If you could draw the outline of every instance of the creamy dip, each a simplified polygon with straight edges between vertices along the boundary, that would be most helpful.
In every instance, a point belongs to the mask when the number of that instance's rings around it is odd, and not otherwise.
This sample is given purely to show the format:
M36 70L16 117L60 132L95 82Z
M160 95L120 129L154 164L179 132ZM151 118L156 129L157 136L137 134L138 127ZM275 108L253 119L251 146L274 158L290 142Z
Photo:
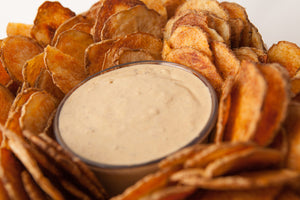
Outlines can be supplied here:
M76 89L66 100L61 108L58 120L58 127L63 141L70 149L83 158L99 163L111 165L128 165L145 163L165 156L183 147L196 138L208 122L212 109L212 98L209 89L199 78L183 69L164 65L150 64L140 64L128 67L124 67L95 77L89 80Z

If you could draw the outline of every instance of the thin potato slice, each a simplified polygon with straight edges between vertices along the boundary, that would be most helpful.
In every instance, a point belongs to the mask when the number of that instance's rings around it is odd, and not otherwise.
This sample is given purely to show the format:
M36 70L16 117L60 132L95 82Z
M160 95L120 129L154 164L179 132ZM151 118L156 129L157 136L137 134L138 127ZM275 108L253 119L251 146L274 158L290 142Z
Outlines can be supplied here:
M215 29L224 40L225 44L229 46L230 46L230 43L231 31L229 23L225 20L224 19L214 15L214 14L209 13L208 16L208 26L211 28Z
M182 64L195 70L201 74L208 79L208 80L218 93L220 93L223 84L223 80L216 68L214 64L211 61L209 57L199 51L194 49L190 47L183 47L185 48L174 49L168 54L165 60L168 61L177 63Z
M51 42L52 47L54 45L55 45L60 34L64 32L65 31L72 29L76 24L81 23L88 23L88 24L92 23L90 19L85 16L81 15L77 15L70 18L63 23L57 28Z
M113 15L107 20L103 26L101 33L101 40L114 39L125 36L129 34L138 32L147 33L151 34L158 38L162 38L162 28L164 24L160 16L156 11L148 9L146 6L140 5L135 6L129 9L121 11Z
M10 75L14 80L15 81L20 82L18 83L23 82L22 68L26 61L41 53L43 49L39 46L37 42L30 38L23 36L10 36L12 37L8 37L3 41L2 50L2 56L3 64L6 69Z
M232 18L228 21L230 28L230 34L231 32L230 40L231 48L238 48L241 42L241 35L245 25L244 26L244 22L239 18Z
M94 24L94 21L97 17L98 13L101 8L103 4L104 0L100 0L98 1L91 6L86 12L82 13L82 15L90 19L92 19L92 20Z
M99 41L101 42L91 44L86 50L85 53L85 67L88 72L89 75L92 75L102 70L102 66L104 61L106 52L111 48L115 40L102 40L104 41Z
M181 200L186 198L192 194L193 192L194 194L195 189L194 187L186 186L171 186L153 192L148 195L140 199L143 200Z
M29 198L26 192L22 183L21 177L21 173L23 169L21 165L10 150L1 147L0 152L0 177L2 181L10 199L23 200L28 200Z
M146 51L141 49L139 50L134 50L126 48L120 48L118 52L115 58L115 59L114 63L117 65L132 62L141 61L150 60L154 60L154 59L149 52Z
M24 105L22 109L22 111L20 119L20 124L22 129L24 130L28 130L35 134L38 134L42 132L47 128L48 124L48 123L52 121L51 117L53 117L53 113L55 112L58 102L57 101L53 96L49 94L44 91L40 91L33 94L31 96L28 100Z
M292 170L284 169L280 169L276 170L267 170L250 172L237 174L231 176L219 177L212 179L204 177L196 176L192 176L183 178L178 182L184 185L194 186L205 189L216 190L238 190L257 189L271 187L276 187L280 186L296 181L300 178L300 173Z
M172 34L168 41L169 44L172 49L186 47L190 47L200 51L206 55L212 60L212 52L211 52L207 34L201 29L201 28L193 26L184 25L177 27Z
M284 71L279 69L282 67L278 64L259 64L258 66L260 70L263 74L266 81L267 81L268 87L260 119L258 123L256 133L255 131L254 141L259 144L263 146L269 145L271 143L278 132L286 116L288 106L290 99L289 91L288 72L284 73Z
M186 10L197 10L206 11L210 12L219 17L225 20L229 20L229 16L226 10L220 6L219 2L215 0L190 0L185 2L177 9L176 14L177 12L177 14Z
M38 41L40 45L44 47L49 44L50 44L53 37L55 33L55 30L64 22L68 19L76 15L75 14L75 13L69 9L64 7L58 2L54 2L46 1L38 8L38 12L34 20L34 25L31 30L31 36Z
M55 47L64 53L69 55L75 58L79 64L84 65L84 60L85 50L89 45L93 43L93 39L91 35L87 33L75 30L68 30L60 34L55 45Z
M171 51L172 49L169 44L168 41L164 40L163 42L162 57L164 60L165 60L167 56Z
M231 49L227 47L227 45L221 42L216 41L212 41L210 47L211 45L212 52L214 56L214 61L217 68L224 80L225 80L230 76L235 76L238 72L240 68L240 62Z
M111 16L115 14L124 10L128 10L128 9L138 5L145 5L142 1L138 0L104 0L102 5L98 13L95 24L93 29L93 33L94 41L97 42L101 41L101 34L103 27L105 23L109 18Z
M1 59L0 62L0 84L4 86L7 86L12 80L10 76L5 69L3 65Z
M158 13L160 14L163 24L164 23L167 21L167 10L165 6L164 6L162 1L160 0L142 0L149 9L153 9L154 10Z
M43 70L45 69L44 58L44 53L42 53L37 55L31 59L27 61L23 67L23 68L22 72L24 81L27 87L35 87L37 81L42 71Z
M224 156L233 154L237 152L241 152L246 150L255 148L255 145L251 143L222 143L220 144L213 144L194 155L190 158L185 161L184 166L186 168L204 168L210 163Z
M252 47L263 50L266 50L266 48L263 40L261 35L256 27L252 24L251 25L252 31L251 38L250 47Z
M37 200L46 199L47 197L43 192L32 178L30 174L26 171L24 170L21 174L22 182L27 193L31 200Z
M261 116L261 111L263 107L264 100L267 92L267 83L264 77L255 64L246 61L242 61L240 69L234 84L233 89L231 93L231 109L229 115L229 119L226 126L224 133L224 141L250 141L254 138L256 129Z
M300 117L300 104L298 103L291 103L289 106L288 110L288 114L284 124L284 126L287 132L287 138L289 146L288 147L288 152L285 165L287 167L295 170L300 171L300 160L299 162L300 151L299 147L300 141L300 125L299 121Z
M24 36L31 37L31 34L30 34L32 26L34 25L30 24L16 23L15 23L10 22L7 24L6 31L7 36L11 36L20 35Z
M93 24L89 23L78 23L76 24L70 29L79 31L84 32L90 34L93 27Z
M265 169L269 168L278 167L283 159L283 155L280 151L271 149L256 147L258 148L248 149L243 151L230 154L216 160L207 165L207 167L205 168L203 176L210 178L213 177L225 175L232 173L240 172L248 170L252 170Z
M271 63L275 62L280 64L286 68L288 70L290 77L294 76L298 70L300 65L300 49L296 44L289 42L285 41L281 41L276 44L275 44L269 49L267 53L268 57L267 61Z
M7 88L0 84L0 117L0 124L3 125L4 125L8 117L9 112L12 105L15 97L14 96Z
M87 77L87 74L85 69L82 65L78 63L76 59L71 56L68 55L53 47L47 46L45 49L45 59L46 67L49 71L52 77L55 84L60 88L62 92L66 94L67 93L73 88Z
M168 182L169 178L173 173L177 171L177 169L172 168L168 168L157 172L153 174L147 175L136 183L128 188L121 194L112 198L111 200L127 200L138 199L144 196L149 193L159 189L165 187Z
M253 48L247 47L239 47L241 48L233 49L233 51L236 56L240 61L245 60L249 61L256 62L256 63L260 61L257 54L251 49Z
M185 178L190 177L200 176L200 177L204 176L204 169L200 168L184 168L180 170L171 175L170 180L174 182L177 182Z

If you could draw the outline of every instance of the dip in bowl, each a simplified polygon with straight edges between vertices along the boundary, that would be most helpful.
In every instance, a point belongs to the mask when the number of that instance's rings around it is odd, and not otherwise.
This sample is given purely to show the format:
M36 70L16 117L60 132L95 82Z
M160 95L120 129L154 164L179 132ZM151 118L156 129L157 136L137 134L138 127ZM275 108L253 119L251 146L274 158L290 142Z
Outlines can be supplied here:
M205 78L195 71L178 64L161 61L142 61L116 66L90 77L75 88L64 98L59 107L55 118L54 127L57 140L62 146L70 151L91 167L110 194L115 195L122 192L126 188L147 174L156 170L158 162L167 156L183 148L205 140L215 124L217 112L217 100L216 95L212 87Z

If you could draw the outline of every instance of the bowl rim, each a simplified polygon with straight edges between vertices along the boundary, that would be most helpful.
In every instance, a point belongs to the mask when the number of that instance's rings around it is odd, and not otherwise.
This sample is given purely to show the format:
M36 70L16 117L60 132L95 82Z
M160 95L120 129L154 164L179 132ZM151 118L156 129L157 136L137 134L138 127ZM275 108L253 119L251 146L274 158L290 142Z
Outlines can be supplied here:
M62 147L70 152L76 156L82 161L88 165L94 168L110 169L112 170L116 169L119 170L123 169L140 168L155 164L174 153L182 149L204 141L208 136L213 129L217 120L218 108L218 99L215 90L206 78L198 72L193 69L183 65L166 61L157 60L153 61L139 61L121 64L106 69L92 75L88 77L84 80L78 84L67 93L60 103L58 107L54 118L53 127L55 137L57 141ZM168 154L152 160L142 163L126 165L121 165L107 164L91 160L80 155L73 151L64 141L60 133L59 126L59 116L64 104L68 98L72 95L75 90L90 80L105 73L110 71L115 70L122 68L141 64L155 64L178 68L193 74L199 78L206 86L209 90L211 97L212 102L211 106L212 106L210 115L204 127L196 137L185 145L179 148L175 151Z

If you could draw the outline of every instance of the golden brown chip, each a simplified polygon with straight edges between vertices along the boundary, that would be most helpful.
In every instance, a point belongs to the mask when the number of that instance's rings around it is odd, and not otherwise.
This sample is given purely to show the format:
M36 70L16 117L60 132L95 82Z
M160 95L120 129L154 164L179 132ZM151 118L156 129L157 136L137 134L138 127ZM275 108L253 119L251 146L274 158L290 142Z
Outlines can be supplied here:
M97 42L101 41L101 35L103 27L105 23L109 18L111 16L121 11L126 10L135 6L140 5L145 5L142 1L136 0L104 0L102 5L98 13L95 24L93 29L93 33L94 41Z
M194 187L186 186L171 186L161 189L160 189L149 194L142 198L140 199L143 200L181 200L186 198L192 194L195 190L195 188Z
M184 164L184 167L189 168L195 168L195 167L199 168L203 168L207 166L210 163L224 156L234 154L234 153L244 151L248 149L252 149L255 148L255 145L251 143L224 143L226 142L219 144L212 144L208 147L197 153L191 157L186 160Z
M93 43L93 39L91 35L87 33L75 30L67 30L60 34L55 45L55 47L64 53L69 55L75 58L79 64L84 65L84 59L85 51L88 46Z
M162 27L164 24L160 16L156 11L148 9L146 6L140 5L135 6L129 9L121 11L111 16L104 24L101 33L101 40L114 39L125 36L129 34L138 32L147 33L151 34L158 38L162 38Z
M197 145L185 148L169 156L163 160L159 163L159 167L162 169L164 168L168 168L175 167L183 165L183 164L186 160L194 155L199 152L206 148L208 146L205 144L200 144L198 145Z
M7 24L6 31L7 36L23 35L24 36L31 37L30 32L33 25L29 24L17 23L10 22Z
M233 49L233 51L236 56L240 61L245 60L254 62L258 62L260 61L257 54L251 49L253 48L247 47L239 47L241 48Z
M186 10L197 10L206 11L210 12L219 17L225 20L229 20L229 16L226 10L220 6L219 2L215 0L190 0L185 2L177 9L176 14L177 12L177 14Z
M70 18L63 23L57 28L51 42L52 47L54 45L55 45L60 34L64 32L65 31L72 29L75 25L81 23L85 23L92 24L91 19L83 15L77 15Z
M218 115L216 127L216 131L214 137L214 142L216 143L220 143L223 141L224 131L228 120L231 107L231 93L234 82L234 77L232 76L230 76L225 80L220 97L218 111Z
M75 30L83 32L90 34L91 32L91 30L93 26L93 24L89 23L79 23L75 24L72 28L72 30Z
M201 193L197 199L198 200L207 200L205 199L214 200L221 200L219 199L226 200L254 200L252 199L259 200L272 200L276 199L277 195L280 191L280 187L269 187L265 188L259 189L237 190L224 191L218 190L206 190L202 192Z
M154 10L158 13L160 14L163 24L164 23L167 21L167 10L165 6L164 6L162 1L160 0L142 0L149 9L153 9Z
M262 148L258 147L251 149L247 149L243 151L233 153L219 158L212 162L208 164L204 171L203 176L210 178L211 177L215 177L248 170L266 169L269 167L273 168L274 167L278 167L283 159L283 155L280 151L272 149Z
M68 19L76 15L75 14L75 13L69 9L64 7L58 2L54 2L46 1L38 8L38 11L36 16L34 20L34 25L31 30L31 34L33 38L34 38L43 46L49 45L55 33L55 30L64 22Z
M163 43L162 56L163 60L165 60L167 56L171 51L172 50L170 46L166 40L164 40Z
M256 131L253 138L255 142L261 145L265 146L270 144L276 135L280 128L286 116L288 105L290 100L289 89L288 74L281 70L280 71L281 66L277 64L259 64L258 66L264 77L267 82L268 87L261 113L260 119L257 126Z
M88 17L86 18L92 19L92 20L94 24L94 21L97 17L98 13L101 8L103 4L104 0L100 0L98 1L91 6L86 12L82 13L82 15Z
M63 194L53 185L47 177L45 177L38 164L32 155L26 147L25 148L26 144L25 141L19 136L13 132L8 130L4 130L3 132L8 138L8 144L12 151L28 171L37 184L39 185L42 190L52 198L54 199L58 199L63 200L64 198Z
M23 67L22 72L24 81L27 87L35 87L37 81L42 71L43 70L45 69L44 58L44 53L42 53L37 55L31 59L27 61Z
M174 182L177 182L185 178L190 177L200 176L200 177L204 176L204 169L200 168L184 168L180 170L171 175L170 180Z
M4 125L6 120L8 117L9 112L12 105L15 97L14 96L7 88L0 84L0 117L0 124L3 125Z
M250 47L253 47L258 49L265 50L266 48L263 40L261 35L256 27L252 24L251 25L252 31L250 32L252 32L251 36Z
M230 37L231 48L238 48L240 44L241 40L241 35L244 28L244 22L239 18L230 18L228 22L229 23L231 36Z
M163 4L167 11L167 13L168 19L169 19L174 16L175 13L177 8L183 3L187 0L162 0Z
M53 114L55 111L58 103L56 99L51 95L44 91L40 91L33 94L31 96L25 104L23 105L20 120L20 124L22 129L24 130L28 130L35 134L38 134L47 130L44 129L48 128L48 124L52 121L54 115Z
M10 75L14 80L19 82L23 82L22 69L26 61L41 53L43 49L39 46L37 42L30 38L23 36L10 36L12 37L8 37L3 41L2 50L2 58L3 64L6 69Z
M201 74L206 78L208 79L208 80L218 93L220 93L223 84L223 80L216 68L214 64L211 61L209 57L199 51L194 49L190 47L183 47L185 48L174 49L168 54L165 60L168 61L177 63L182 64L195 70Z
M151 54L156 60L160 60L161 58L162 45L162 41L154 36L150 34L146 33L133 33L135 34L131 34L119 39L113 43L113 45L110 50L106 53L105 58L102 69L103 70L108 68L114 66L114 62L113 64L115 54L119 51L120 48L128 48L133 50L140 49L144 50Z
M300 173L292 170L284 169L279 169L277 170L266 170L249 172L241 173L235 175L222 177L212 178L214 179L198 176L193 176L185 177L178 182L185 185L193 186L205 189L216 190L240 190L255 189L281 186L298 180L300 176Z
M254 138L258 123L260 119L264 101L267 91L267 83L262 74L256 66L256 65L250 62L246 61L242 61L240 70L235 80L231 94L231 107L229 115L228 120L224 133L224 140L229 141L249 141Z
M206 33L201 29L201 28L193 26L184 25L177 27L172 34L168 41L168 43L172 49L186 47L190 47L200 51L206 55L212 60L212 51L211 53L208 37Z
M91 44L86 50L85 55L85 67L88 72L89 75L92 75L102 70L102 66L104 61L106 52L111 48L114 42L114 40L102 40L104 41L99 41L101 42Z
M229 23L224 19L217 16L213 14L209 13L208 16L208 26L213 29L217 31L220 36L224 39L224 43L229 46L230 46L230 43L231 31Z
M84 66L77 62L77 60L71 56L64 53L57 49L53 47L47 46L45 49L45 61L46 67L49 71L52 77L55 84L60 88L62 92L67 93L73 88L87 77L87 74L85 69Z
M300 65L300 49L296 44L286 41L281 41L276 44L275 44L269 49L267 53L268 57L268 62L272 63L275 62L280 64L286 68L288 70L290 77L294 76L298 70Z
M164 187L168 182L169 178L173 173L177 171L177 169L171 168L168 168L161 170L153 174L147 175L143 178L141 179L133 185L128 188L121 194L112 198L111 200L127 200L138 199L144 196L149 193Z
M4 85L2 86L7 86L12 80L10 76L5 69L2 63L1 58L0 60L0 84Z
M240 62L230 48L225 44L221 42L216 41L212 41L210 45L214 56L214 62L217 68L224 80L225 80L230 76L235 76L240 68Z
M16 158L14 156L10 150L1 147L0 152L0 175L1 181L2 181L10 199L16 199L25 200L29 199L22 183L21 177L21 173L23 169L23 168Z
M299 147L300 141L300 125L299 121L300 117L300 104L296 103L292 103L289 105L287 118L286 118L284 126L287 132L287 138L289 146L286 161L286 167L300 171L300 160L299 162L300 151Z
M150 60L154 60L154 59L149 52L146 51L141 49L137 49L133 50L128 48L121 48L115 55L114 63L117 65L132 62Z
M26 171L24 170L21 174L22 182L26 191L28 195L31 200L37 200L46 199L47 197L43 192L32 178L30 174Z

